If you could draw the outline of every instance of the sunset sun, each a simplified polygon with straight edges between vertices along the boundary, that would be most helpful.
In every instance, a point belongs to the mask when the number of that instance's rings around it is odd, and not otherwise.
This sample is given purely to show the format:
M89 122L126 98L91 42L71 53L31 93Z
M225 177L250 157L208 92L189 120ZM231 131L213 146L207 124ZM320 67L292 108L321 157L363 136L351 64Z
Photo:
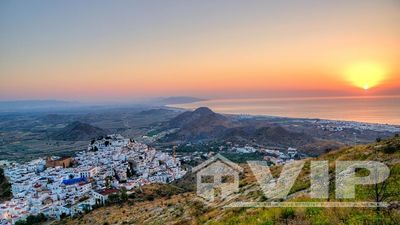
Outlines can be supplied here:
M346 70L345 75L348 81L354 86L362 89L367 90L381 84L385 77L386 73L385 68L382 66L378 64L372 63L361 63L359 64L355 64L351 66Z

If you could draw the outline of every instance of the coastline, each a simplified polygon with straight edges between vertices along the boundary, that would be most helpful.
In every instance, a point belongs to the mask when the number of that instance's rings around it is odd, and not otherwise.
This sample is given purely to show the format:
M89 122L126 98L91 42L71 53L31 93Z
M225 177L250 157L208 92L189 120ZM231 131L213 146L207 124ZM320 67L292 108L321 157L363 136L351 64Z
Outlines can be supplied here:
M168 104L167 107L183 110L193 110L199 107L205 106L218 113L230 115L240 115L264 117L277 118L283 118L309 120L323 120L335 122L354 122L366 124L385 125L389 126L400 127L400 119L395 115L400 115L400 104L397 104L397 100L400 103L400 96L363 96L351 97L347 96L345 97L332 97L292 98L273 98L269 99L263 98L222 99L214 99L182 104ZM336 104L337 108L325 105L333 103L327 101L335 101L340 100ZM360 114L365 110L367 113ZM354 101L359 99L360 102ZM384 102L380 102L382 99Z

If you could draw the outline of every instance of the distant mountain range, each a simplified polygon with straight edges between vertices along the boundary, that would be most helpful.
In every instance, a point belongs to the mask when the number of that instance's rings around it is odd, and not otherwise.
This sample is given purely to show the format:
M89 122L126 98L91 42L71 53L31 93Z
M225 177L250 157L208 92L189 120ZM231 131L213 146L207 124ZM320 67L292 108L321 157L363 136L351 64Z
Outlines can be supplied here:
M76 121L69 124L65 127L49 135L49 138L54 140L73 141L87 141L100 136L104 136L107 135L107 131L89 124Z
M157 99L138 101L140 100L117 102L119 101L99 102L81 102L73 101L51 100L27 100L5 101L0 101L0 113L27 112L50 112L59 111L82 110L105 109L110 109L131 107L154 106L162 106L176 104L192 103L193 102L203 101L207 99L204 99L187 96L173 96L175 97L157 98Z
M182 104L195 102L202 101L206 100L207 99L195 98L197 97L181 96L176 96L172 97L162 98L156 100L155 102L161 105L179 104Z
M76 102L67 101L53 100L23 100L19 101L0 101L0 112L6 112L27 111L48 110L52 110L62 108L75 107L81 105L80 103Z

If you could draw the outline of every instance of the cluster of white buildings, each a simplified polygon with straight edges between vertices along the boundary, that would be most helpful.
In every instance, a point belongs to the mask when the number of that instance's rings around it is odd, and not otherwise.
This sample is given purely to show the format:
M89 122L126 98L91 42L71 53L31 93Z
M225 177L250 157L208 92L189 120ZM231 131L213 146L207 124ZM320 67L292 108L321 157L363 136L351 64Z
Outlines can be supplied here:
M379 132L391 132L393 133L400 132L400 128L399 126L384 124L371 123L367 123L351 121L346 121L324 120L317 120L319 121L315 121L315 122L320 129L335 132L343 131L345 129L353 129L362 131L365 130L369 130Z
M263 148L257 148L247 145L243 147L240 147L236 146L229 149L227 150L232 152L245 154L258 152L264 154L264 160L265 160L275 165L279 165L296 159L300 156L296 148L289 147L285 152L278 150L269 149Z
M254 153L258 150L257 149L251 146L245 145L247 146L241 147L233 147L229 150L232 151L239 153Z
M102 139L92 141L87 151L79 152L73 160L73 166L69 168L58 166L52 168L46 167L46 159L39 159L23 164L14 163L5 167L5 174L12 186L13 199L0 204L0 224L13 224L17 221L25 218L29 215L35 215L42 213L48 217L59 218L90 210L97 204L104 204L109 194L116 193L125 188L128 192L139 186L152 183L168 183L185 175L186 171L181 168L180 160L169 154L158 151L143 144L124 138L120 135L110 135Z
M265 160L275 165L286 164L284 163L293 161L299 157L299 154L296 148L289 147L285 153L281 151L277 150L266 149L260 150L267 156L264 156L264 160Z

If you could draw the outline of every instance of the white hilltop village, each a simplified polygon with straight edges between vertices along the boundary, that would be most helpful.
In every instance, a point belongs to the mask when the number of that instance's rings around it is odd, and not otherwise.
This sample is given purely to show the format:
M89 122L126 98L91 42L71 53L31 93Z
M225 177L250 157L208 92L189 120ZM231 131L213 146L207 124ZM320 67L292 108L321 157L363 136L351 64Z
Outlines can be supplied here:
M152 183L167 183L183 177L187 172L181 168L180 160L173 155L159 151L144 144L125 138L118 134L113 134L97 140L92 140L88 147L87 151L77 153L74 158L67 158L53 157L36 159L27 163L12 163L5 168L5 175L11 184L13 196L11 200L0 204L0 225L14 224L19 220L24 219L30 215L37 215L42 213L47 217L57 219L90 210L95 206L102 205L107 201L109 195L118 193L122 190L129 192L140 186Z

